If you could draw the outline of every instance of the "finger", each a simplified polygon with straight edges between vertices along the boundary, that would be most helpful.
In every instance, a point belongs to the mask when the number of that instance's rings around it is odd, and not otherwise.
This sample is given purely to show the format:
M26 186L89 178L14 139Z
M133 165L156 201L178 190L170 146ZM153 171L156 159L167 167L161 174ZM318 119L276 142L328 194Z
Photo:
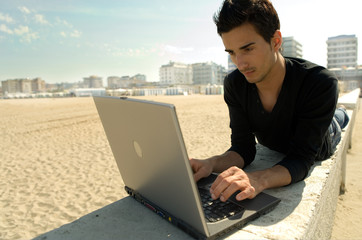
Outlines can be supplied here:
M211 196L214 200L218 199L231 184L232 184L233 178L232 176L229 176L225 178L221 177L220 179L221 179L216 186L212 189L210 189Z
M198 182L201 178L208 177L203 175L206 175L204 174L200 171L198 171L193 174L193 175L195 182Z
M236 182L232 182L220 195L220 201L224 202L228 200L236 191L240 190L240 186L242 188L240 185L240 183Z
M239 168L235 167L230 167L230 168L219 174L218 176L210 188L210 191L211 193L214 192L217 187L224 181L229 177L233 176L238 170L240 170Z
M234 171L230 168L224 171L225 172L220 173L210 188L211 191L215 190L216 187L226 178L233 175L234 173Z
M255 197L255 188L252 186L250 186L246 188L242 191L236 195L236 200L240 201L248 198L251 199Z

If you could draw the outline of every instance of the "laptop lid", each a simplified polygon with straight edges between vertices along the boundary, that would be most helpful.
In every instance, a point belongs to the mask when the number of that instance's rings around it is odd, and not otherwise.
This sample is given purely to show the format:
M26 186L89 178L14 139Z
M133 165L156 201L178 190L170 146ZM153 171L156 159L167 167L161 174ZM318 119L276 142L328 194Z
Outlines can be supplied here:
M184 222L193 229L207 237L214 236L233 226L241 226L268 211L277 204L280 200L264 193L259 194L255 199L236 202L245 208L244 215L224 220L217 223L206 223L197 186L193 178L193 173L191 168L174 106L170 104L127 98L108 97L93 97L111 148L124 182L127 188L161 209Z
M174 106L170 104L159 103L127 98L105 97L94 97L95 103L116 162L125 185L178 218L184 221L203 234L209 236L199 198L197 187L194 181L192 170L190 166Z

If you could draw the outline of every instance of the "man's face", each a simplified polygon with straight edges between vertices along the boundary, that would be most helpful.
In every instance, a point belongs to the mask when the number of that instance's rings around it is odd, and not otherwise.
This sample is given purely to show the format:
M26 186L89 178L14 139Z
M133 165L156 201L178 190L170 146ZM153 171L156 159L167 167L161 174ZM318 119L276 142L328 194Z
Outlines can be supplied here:
M273 48L273 40L269 43L265 41L263 37L257 33L251 24L244 24L236 28L235 28L228 32L221 35L225 47L225 51L229 53L233 62L242 74L243 74L249 83L259 83L265 80L268 76L276 62L278 49Z

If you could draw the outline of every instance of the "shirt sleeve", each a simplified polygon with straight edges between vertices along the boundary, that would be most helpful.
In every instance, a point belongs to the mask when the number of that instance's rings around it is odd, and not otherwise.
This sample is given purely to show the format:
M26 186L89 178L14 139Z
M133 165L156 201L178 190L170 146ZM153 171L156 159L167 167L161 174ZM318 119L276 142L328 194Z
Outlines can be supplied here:
M290 149L283 160L277 164L288 168L292 178L292 183L303 180L308 174L311 167L314 163L321 150L324 140L329 138L326 134L333 117L338 97L338 81L334 76L326 70L323 70L317 73L310 74L309 78L303 85L299 94L295 112L296 116L295 129L294 134L291 139L290 145Z
M231 76L226 76L224 83L224 98L229 110L230 121L231 135L231 146L228 151L233 151L239 154L244 160L244 167L250 164L254 160L256 152L256 147L255 136L251 131L246 112L246 107L241 104L240 98L245 96L240 85L240 78L237 85L230 77Z

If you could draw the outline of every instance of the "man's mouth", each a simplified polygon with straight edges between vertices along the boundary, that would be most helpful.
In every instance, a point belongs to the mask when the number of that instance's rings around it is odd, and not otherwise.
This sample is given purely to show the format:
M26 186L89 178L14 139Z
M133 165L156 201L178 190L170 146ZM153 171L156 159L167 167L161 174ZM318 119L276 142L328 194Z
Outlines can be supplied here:
M240 72L245 76L251 75L251 74L255 72L255 69L247 69Z

